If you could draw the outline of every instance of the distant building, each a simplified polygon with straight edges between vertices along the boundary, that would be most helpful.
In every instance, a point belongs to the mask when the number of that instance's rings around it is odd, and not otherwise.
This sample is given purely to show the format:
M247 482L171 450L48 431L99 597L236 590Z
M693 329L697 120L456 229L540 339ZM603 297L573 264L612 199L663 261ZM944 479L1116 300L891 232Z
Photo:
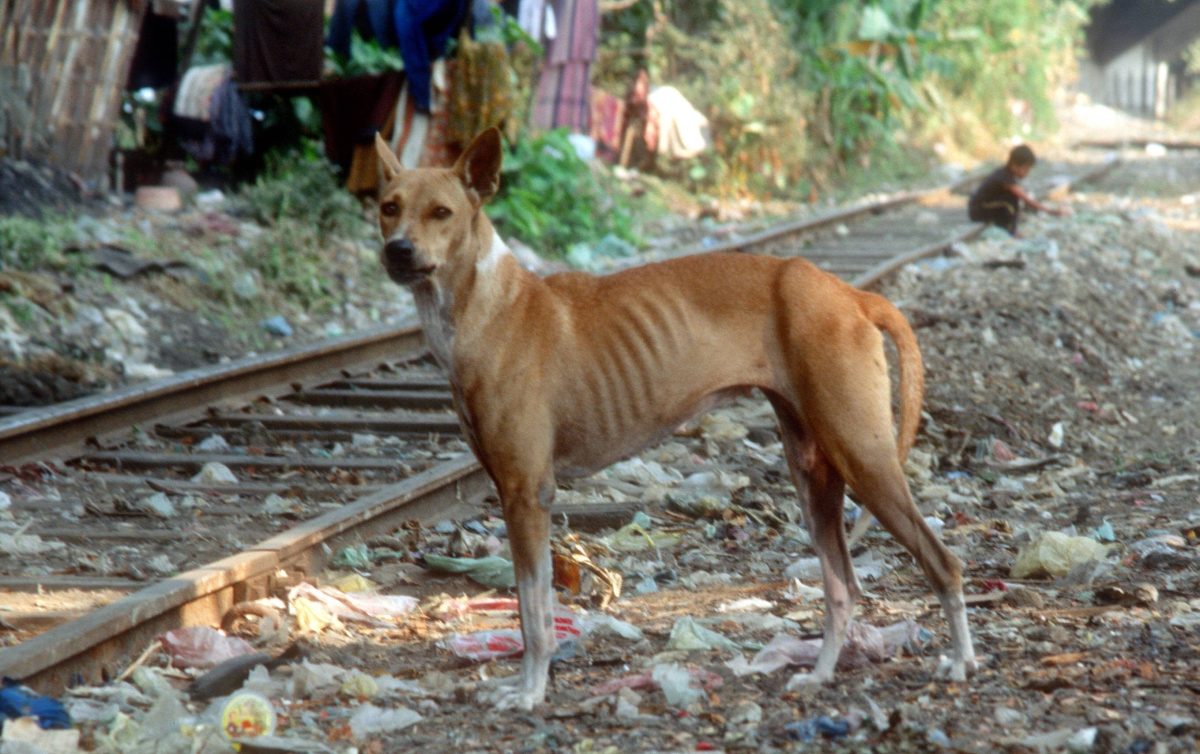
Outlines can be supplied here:
M1087 58L1080 62L1080 90L1097 102L1131 112L1160 119L1194 83L1196 75L1188 72L1185 57L1186 50L1200 39L1200 0L1115 0L1094 9L1087 33Z

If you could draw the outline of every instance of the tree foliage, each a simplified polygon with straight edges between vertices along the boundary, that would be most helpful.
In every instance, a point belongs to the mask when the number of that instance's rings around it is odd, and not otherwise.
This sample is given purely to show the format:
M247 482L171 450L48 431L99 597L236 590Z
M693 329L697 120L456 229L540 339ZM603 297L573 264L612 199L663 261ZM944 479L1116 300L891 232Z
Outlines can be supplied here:
M949 138L978 149L997 137L1052 127L1052 91L1071 64L1090 0L679 0L645 0L604 17L603 50L597 67L599 84L621 93L618 82L631 79L634 68L646 67L654 84L674 84L711 119L716 142L702 172L705 182L713 191L801 193L855 170L871 169L880 155L909 155L924 140Z

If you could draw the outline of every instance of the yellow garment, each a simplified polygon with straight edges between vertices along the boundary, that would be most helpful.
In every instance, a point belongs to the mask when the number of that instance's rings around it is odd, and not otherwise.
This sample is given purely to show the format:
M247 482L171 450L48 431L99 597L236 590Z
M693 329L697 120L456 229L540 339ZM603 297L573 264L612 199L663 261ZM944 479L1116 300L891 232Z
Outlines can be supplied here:
M509 117L513 109L514 95L513 73L503 44L495 41L475 42L465 31L461 34L455 59L448 65L447 142L464 148L475 135L489 127L499 125Z

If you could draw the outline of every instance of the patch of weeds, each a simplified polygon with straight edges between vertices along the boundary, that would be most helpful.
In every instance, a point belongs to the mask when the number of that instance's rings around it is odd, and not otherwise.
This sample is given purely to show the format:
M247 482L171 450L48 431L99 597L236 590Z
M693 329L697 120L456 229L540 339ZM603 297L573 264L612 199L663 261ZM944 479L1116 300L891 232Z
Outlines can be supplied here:
M284 154L272 153L268 155L266 168L254 184L244 187L238 196L236 203L238 210L268 227L286 220L303 222L313 227L322 242L336 235L350 235L363 232L364 223L359 203L341 184L334 167L323 159L308 159L294 152Z
M10 313L17 324L23 327L31 327L35 322L34 305L22 297L7 295L1 295L0 300Z
M334 260L325 258L322 253L324 243L308 224L296 219L281 218L271 228L256 238L248 252L247 264L258 271L265 286L308 310L326 310L333 304L332 293L324 272L334 266Z
M576 153L565 130L559 129L517 142L504 158L500 192L488 207L488 214L497 224L503 234L515 236L547 256L562 259L571 246L578 243L595 244L610 234L632 245L638 243L631 203L623 188L613 182L606 185Z
M39 220L18 216L0 217L0 268L7 267L24 270L51 268L64 269L70 267L70 259L64 252L65 248L79 241L79 235L74 226L62 217L49 217Z

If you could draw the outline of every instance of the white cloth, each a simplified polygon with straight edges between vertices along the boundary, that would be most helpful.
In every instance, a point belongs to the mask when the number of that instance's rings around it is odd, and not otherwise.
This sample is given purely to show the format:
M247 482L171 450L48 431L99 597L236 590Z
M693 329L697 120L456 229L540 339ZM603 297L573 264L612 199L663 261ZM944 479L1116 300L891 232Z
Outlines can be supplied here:
M707 132L709 125L708 119L693 106L674 86L661 86L652 90L648 96L649 105L657 113L659 126L657 148L658 154L675 159L687 159L697 156L707 148Z

